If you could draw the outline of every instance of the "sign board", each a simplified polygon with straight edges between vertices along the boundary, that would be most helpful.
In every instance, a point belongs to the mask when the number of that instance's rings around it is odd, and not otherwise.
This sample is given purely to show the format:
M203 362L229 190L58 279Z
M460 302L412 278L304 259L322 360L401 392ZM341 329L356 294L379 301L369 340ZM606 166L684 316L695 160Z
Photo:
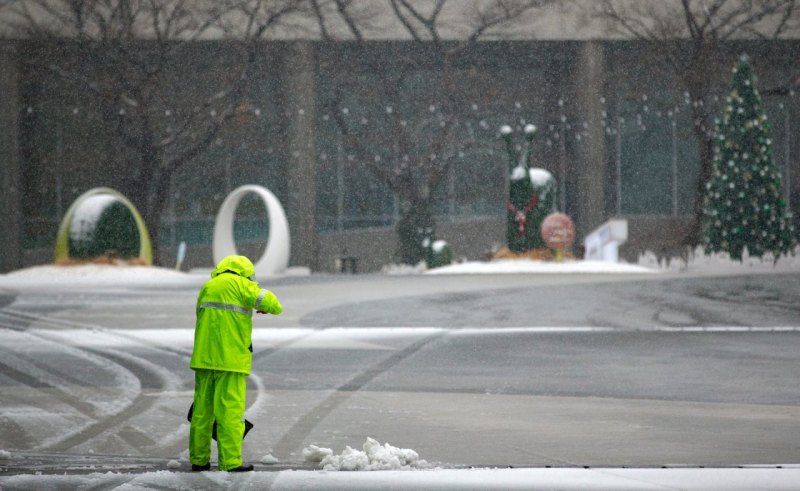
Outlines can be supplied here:
M612 262L618 262L618 252L619 246L627 241L628 235L628 225L627 220L621 219L613 219L606 222L586 236L584 241L585 249L585 260L592 260Z

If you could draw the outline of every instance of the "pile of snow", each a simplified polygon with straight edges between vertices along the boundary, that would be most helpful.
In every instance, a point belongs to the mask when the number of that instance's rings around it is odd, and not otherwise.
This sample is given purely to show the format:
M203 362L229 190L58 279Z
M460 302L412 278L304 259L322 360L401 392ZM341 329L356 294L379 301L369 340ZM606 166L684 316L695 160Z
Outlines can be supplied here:
M382 445L375 439L368 437L363 446L363 451L355 450L348 445L340 455L334 455L331 449L312 445L303 449L302 455L306 461L321 465L326 471L363 471L428 469L432 467L424 460L419 459L418 453L413 450L397 448L387 443Z
M263 464L268 465L272 465L280 463L280 461L270 453L268 453L261 458L260 462Z
M727 253L705 254L702 246L682 257L672 258L668 260L649 251L639 256L637 263L572 260L566 260L562 262L502 259L485 262L463 262L428 270L423 262L416 266L400 265L391 265L383 268L383 272L390 275L413 274L531 274L583 273L624 274L669 272L674 273L681 272L715 274L736 274L782 272L800 272L800 245L789 255L781 256L776 262L771 254L767 254L761 258L751 257L745 252L741 261L731 259Z
M56 286L60 285L79 286L119 286L142 285L174 286L197 285L206 280L206 276L201 277L170 269L150 266L129 265L93 264L82 265L46 265L27 268L0 275L0 286L13 289L29 286L51 285Z
M408 275L424 273L427 269L426 262L422 261L416 265L400 264L390 264L382 266L381 273L389 275Z
M615 263L599 261L566 260L562 262L505 259L486 262L463 262L429 270L425 274L509 274L532 273L541 274L564 273L652 273L657 271L642 266L623 263Z
M432 243L431 248L435 253L440 253L444 250L448 243L444 240L437 240Z
M83 201L74 212L73 217L70 224L69 235L70 240L79 242L92 240L101 218L104 212L115 202L120 202L117 198L111 195L103 194L88 197Z
M6 460L11 458L11 453L5 450L0 449L0 459L6 459Z
M320 447L316 445L311 445L302 449L302 455L305 461L311 463L318 464L327 457L331 456L333 452L330 448Z
M529 168L529 176L533 184L538 187L542 187L546 186L550 182L554 182L554 177L550 172L545 169L539 168ZM544 202L544 199L540 200Z

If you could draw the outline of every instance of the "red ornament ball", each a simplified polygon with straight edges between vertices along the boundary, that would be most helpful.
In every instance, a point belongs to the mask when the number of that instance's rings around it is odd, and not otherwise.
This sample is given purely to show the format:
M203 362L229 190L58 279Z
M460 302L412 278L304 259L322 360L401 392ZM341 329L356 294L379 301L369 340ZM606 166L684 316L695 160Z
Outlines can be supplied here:
M564 249L568 248L574 243L576 235L574 224L570 217L563 213L552 213L545 218L541 225L541 236L547 246L552 249Z

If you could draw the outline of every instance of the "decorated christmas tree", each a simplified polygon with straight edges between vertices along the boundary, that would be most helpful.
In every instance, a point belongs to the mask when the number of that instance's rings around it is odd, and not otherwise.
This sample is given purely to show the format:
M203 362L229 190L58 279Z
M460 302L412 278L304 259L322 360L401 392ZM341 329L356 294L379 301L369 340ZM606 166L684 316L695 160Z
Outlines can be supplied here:
M509 250L520 253L536 249L547 249L540 233L541 224L546 216L556 210L556 191L555 181L549 171L530 167L533 140L536 129L534 125L529 124L524 127L526 144L521 154L518 153L512 139L513 129L509 126L502 126L501 134L506 143L510 164L509 198L506 204L507 212L507 224L506 239Z
M760 257L770 251L775 258L791 251L795 243L793 226L783 198L781 174L774 162L769 127L754 80L752 69L746 56L742 56L733 73L733 87L726 101L722 117L716 121L715 152L712 175L707 183L703 212L703 229L706 254L725 251L733 258L741 261L745 249L750 256Z

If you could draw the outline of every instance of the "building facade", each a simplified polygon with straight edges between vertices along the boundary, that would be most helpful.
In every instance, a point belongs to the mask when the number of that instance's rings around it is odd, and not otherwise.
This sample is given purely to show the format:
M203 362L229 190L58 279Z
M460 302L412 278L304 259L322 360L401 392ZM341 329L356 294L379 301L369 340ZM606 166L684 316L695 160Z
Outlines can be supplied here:
M507 123L519 131L528 122L537 126L533 164L551 171L558 183L560 207L576 221L579 238L611 217L628 217L631 229L630 258L642 249L670 255L679 247L691 223L698 175L698 149L692 130L692 105L703 103L713 115L728 93L726 76L703 102L692 100L643 42L616 40L482 41L444 72L424 43L400 40L357 43L298 40L265 42L237 113L208 149L177 170L171 181L170 199L165 204L157 246L162 264L171 264L180 241L188 243L187 267L210 267L214 216L226 194L242 184L260 184L274 192L286 208L292 235L292 264L318 271L336 271L342 257L356 258L358 271L374 271L396 260L397 240L394 231L402 202L373 168L402 165L402 159L443 159L447 171L431 191L438 236L450 242L455 258L481 259L503 244L509 166L498 128ZM3 271L51 261L56 229L64 212L78 195L95 186L109 186L125 194L138 165L98 115L88 95L76 92L28 65L27 60L48 46L24 41L0 42L0 155L3 214L0 232ZM797 215L800 193L799 108L793 91L764 97L772 127L776 163L784 171L787 199ZM775 41L763 57L764 43L739 42L730 52L750 52L762 88L776 87L800 70L800 42ZM224 67L225 41L198 42L186 64L173 75L187 84L212 85ZM258 255L268 231L259 202L244 200L237 214L236 239L243 253ZM415 138L403 148L394 136L397 123ZM436 140L444 127L452 128L444 140ZM170 118L169 102L165 102L164 119Z

